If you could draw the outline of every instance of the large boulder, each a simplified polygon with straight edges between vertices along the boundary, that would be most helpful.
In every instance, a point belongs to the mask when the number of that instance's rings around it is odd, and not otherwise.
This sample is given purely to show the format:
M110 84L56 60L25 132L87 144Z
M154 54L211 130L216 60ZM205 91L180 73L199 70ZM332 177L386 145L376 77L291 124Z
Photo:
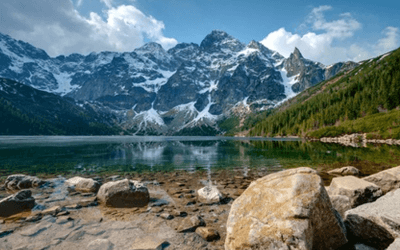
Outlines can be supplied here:
M356 168L352 166L345 166L347 167L337 168L339 169L334 169L330 171L328 171L328 174L333 175L337 175L346 176L350 175L355 176L359 176L361 174L359 170Z
M216 203L220 202L223 198L223 197L219 190L214 186L210 185L202 188L197 191L198 195L198 200L203 203Z
M69 187L73 187L76 191L86 193L94 193L98 191L100 187L100 183L90 178L76 177L74 177L69 179L64 183Z
M379 172L375 174L363 178L363 180L373 183L380 187L384 193L386 193L392 190L397 189L400 187L400 166L383 171Z
M142 183L135 181L125 179L120 181L110 182L106 183L101 186L97 195L99 202L107 206L116 207L142 207L147 205L150 199L148 189Z
M28 210L32 209L35 205L35 199L31 196L32 194L30 190L22 190L22 191L1 200L0 201L0 217L6 217Z
M389 193L372 203L365 204L350 210L345 213L345 222L348 232L349 237L357 241L374 247L378 249L386 249L394 240L396 238L400 237L400 189Z
M353 208L365 203L372 202L374 201L383 195L382 190L378 186L374 184L358 178L353 176L348 176L342 177L333 178L329 188L329 192L330 196L338 195L347 196L350 200L350 206Z
M14 174L16 175L12 175L8 176L5 182L5 187L10 190L16 190L27 189L41 186L46 182L36 177L20 174Z
M347 242L344 225L339 214L333 208L323 184L322 180L315 170L308 168L297 168L268 175L253 182L232 205L227 223L227 234L225 244L225 250L243 249L336 249L343 245Z

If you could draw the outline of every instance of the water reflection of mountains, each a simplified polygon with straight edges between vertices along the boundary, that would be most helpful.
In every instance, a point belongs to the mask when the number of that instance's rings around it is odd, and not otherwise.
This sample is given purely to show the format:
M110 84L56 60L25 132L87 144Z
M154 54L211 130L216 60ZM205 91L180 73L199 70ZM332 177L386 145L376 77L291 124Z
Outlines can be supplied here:
M289 141L235 140L226 140L222 139L216 140L186 140L128 141L113 142L106 143L65 145L61 147L45 145L37 146L29 145L7 148L0 148L0 165L6 170L10 168L21 171L36 172L53 170L83 168L100 168L106 166L126 166L126 171L141 168L154 168L161 169L165 168L176 169L255 167L280 166L284 167L307 166L322 166L328 164L344 163L358 165L368 162L378 165L400 165L400 147L385 145L369 145L365 148L355 148L342 146L338 144L328 144L317 142Z

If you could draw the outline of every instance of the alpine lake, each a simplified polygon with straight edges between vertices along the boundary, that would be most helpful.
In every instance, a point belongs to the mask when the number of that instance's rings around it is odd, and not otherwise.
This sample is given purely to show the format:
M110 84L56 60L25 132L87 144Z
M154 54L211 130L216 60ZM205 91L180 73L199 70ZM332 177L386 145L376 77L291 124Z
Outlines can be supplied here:
M244 176L248 170L267 172L272 172L294 167L307 166L316 169L322 173L334 168L351 165L357 167L365 176L391 167L400 165L400 146L369 144L365 147L350 147L341 145L307 141L293 138L260 138L214 137L120 136L1 136L0 141L0 181L4 181L8 175L19 173L33 175L41 177L82 175L89 176L137 174L150 174L158 172L184 171L188 173L205 172L210 176L214 173L220 171L240 171ZM329 181L329 177L322 174L323 179Z

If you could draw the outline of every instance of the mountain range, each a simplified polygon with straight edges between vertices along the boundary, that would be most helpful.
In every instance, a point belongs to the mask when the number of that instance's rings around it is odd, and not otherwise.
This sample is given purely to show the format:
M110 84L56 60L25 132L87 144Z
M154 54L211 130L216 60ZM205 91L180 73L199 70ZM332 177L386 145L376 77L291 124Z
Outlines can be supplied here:
M28 43L16 40L7 35L0 34L0 77L5 78L60 97L84 112L94 114L93 119L109 126L116 125L130 134L183 135L221 134L223 132L218 125L220 121L233 116L243 117L248 114L272 108L295 96L302 91L342 72L352 70L359 64L354 62L342 62L327 66L304 58L298 48L287 58L257 42L253 41L246 45L225 32L216 30L206 36L200 45L192 43L182 43L167 51L160 45L152 42L130 52L107 52L91 53L87 55L75 54L51 57L43 50L36 48ZM9 99L8 104L15 105ZM7 90L1 88L0 93ZM32 109L30 114L36 113Z

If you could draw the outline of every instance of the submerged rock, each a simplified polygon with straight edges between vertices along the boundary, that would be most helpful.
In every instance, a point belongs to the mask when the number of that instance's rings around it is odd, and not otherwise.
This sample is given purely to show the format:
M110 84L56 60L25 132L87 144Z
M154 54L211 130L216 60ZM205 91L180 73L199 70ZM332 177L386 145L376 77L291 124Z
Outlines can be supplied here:
M205 186L197 191L198 195L198 199L200 202L207 203L216 203L220 202L223 198L223 197L219 190L214 186Z
M23 211L32 209L35 205L35 199L31 196L32 194L30 190L22 190L22 191L1 200L0 201L0 217L5 217L22 212Z
M24 175L22 174L14 174L16 175L12 175L8 176L5 182L5 186L7 189L14 190L27 189L35 187L39 187L45 183L46 182L36 177Z
M381 188L384 193L386 193L390 191L395 189L400 188L400 166L383 171L377 173L364 178L362 179L364 180L375 184Z
M250 186L232 205L227 224L227 234L225 244L225 250L242 249L336 249L343 245L347 242L345 230L341 217L333 208L321 179L315 170L308 168L298 168L275 173L254 181Z
M64 183L69 187L73 187L76 191L86 193L93 193L97 192L100 187L100 183L90 178L76 177L74 177L69 179Z
M389 193L372 203L365 204L346 212L345 223L350 237L359 242L361 242L379 249L386 249L394 240L396 238L400 237L400 189Z
M346 176L350 175L355 176L359 176L361 174L359 170L356 168L352 166L348 166L344 167L336 169L329 171L328 170L328 174L333 175L339 175Z
M103 204L107 206L116 207L142 207L148 204L150 199L148 189L142 183L125 179L119 181L113 182L109 182L101 186L97 195L98 201Z
M329 193L332 197L334 195L338 195L347 196L350 200L350 206L353 208L365 203L372 202L374 201L383 195L382 190L377 185L355 177L353 176L348 176L342 177L333 178L329 188Z

